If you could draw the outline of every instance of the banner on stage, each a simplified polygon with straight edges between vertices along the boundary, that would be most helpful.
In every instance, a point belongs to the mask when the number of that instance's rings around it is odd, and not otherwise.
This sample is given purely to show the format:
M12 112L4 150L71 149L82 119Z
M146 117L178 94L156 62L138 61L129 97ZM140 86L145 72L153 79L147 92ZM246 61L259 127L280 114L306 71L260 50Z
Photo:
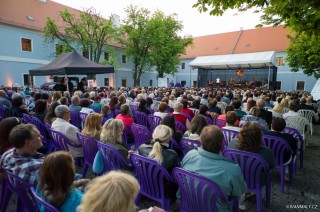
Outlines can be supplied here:
M167 87L168 86L167 83L167 78L158 78L158 87Z

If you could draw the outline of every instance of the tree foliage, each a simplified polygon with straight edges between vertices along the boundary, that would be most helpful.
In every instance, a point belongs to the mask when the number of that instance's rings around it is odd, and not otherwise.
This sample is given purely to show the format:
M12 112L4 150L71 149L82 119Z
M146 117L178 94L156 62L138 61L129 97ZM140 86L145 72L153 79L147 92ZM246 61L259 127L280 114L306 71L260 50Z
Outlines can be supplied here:
M57 25L56 21L48 17L46 25L44 28L45 38L46 43L54 41L55 39L59 40L60 44L64 45L64 50L67 51L73 50L76 48L80 49L86 54L87 58L97 63L99 63L101 55L105 51L112 47L106 45L110 42L113 42L117 33L117 29L118 28L114 27L111 17L109 20L105 19L92 8L88 8L90 9L85 9L78 15L69 12L68 10L60 11L60 16L62 20L62 24Z
M288 56L286 59L289 65L292 69L292 71L299 71L301 68L306 75L313 75L317 78L319 78L320 74L319 70L320 66L319 54L320 44L318 41L320 40L320 0L240 0L232 0L228 1L222 0L199 0L192 6L197 8L201 12L206 12L210 10L210 15L221 15L228 9L237 9L240 11L245 11L251 8L257 8L256 12L262 12L261 23L259 26L268 25L276 26L282 24L294 32L294 36L289 36L291 42L287 50Z
M163 77L166 74L175 74L177 71L177 66L179 63L179 56L184 52L186 47L192 43L192 38L187 36L184 37L177 35L183 28L182 24L176 19L175 15L166 16L163 12L157 11L150 15L150 11L145 8L139 8L131 5L125 9L127 16L123 23L122 29L123 35L121 41L124 44L126 55L132 58L134 65L133 71L134 85L135 87L141 76L141 74L147 71L151 71L152 66L156 68L159 77Z

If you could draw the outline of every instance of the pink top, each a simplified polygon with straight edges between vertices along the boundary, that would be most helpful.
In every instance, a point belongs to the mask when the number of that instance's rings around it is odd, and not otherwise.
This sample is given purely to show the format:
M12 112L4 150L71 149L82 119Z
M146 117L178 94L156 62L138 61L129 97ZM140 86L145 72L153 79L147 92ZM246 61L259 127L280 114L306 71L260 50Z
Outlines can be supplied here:
M134 120L129 116L124 115L120 114L114 119L120 120L122 121L124 125L130 129L130 127L134 122Z

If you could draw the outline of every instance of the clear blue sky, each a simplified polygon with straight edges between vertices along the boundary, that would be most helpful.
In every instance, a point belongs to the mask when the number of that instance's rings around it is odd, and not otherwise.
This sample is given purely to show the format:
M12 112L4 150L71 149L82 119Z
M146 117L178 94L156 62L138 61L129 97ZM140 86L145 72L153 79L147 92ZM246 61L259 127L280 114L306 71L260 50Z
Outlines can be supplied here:
M125 18L124 8L131 4L136 6L148 8L151 12L158 9L167 14L175 13L178 14L178 20L183 22L184 28L181 34L184 35L200 36L234 31L238 31L242 27L245 29L253 29L259 22L259 14L255 14L251 11L241 14L235 15L238 11L228 11L221 17L210 16L208 13L199 13L197 9L191 6L196 3L196 0L53 0L55 1L68 6L78 9L93 7L105 17L109 17L112 13L119 15L121 20Z

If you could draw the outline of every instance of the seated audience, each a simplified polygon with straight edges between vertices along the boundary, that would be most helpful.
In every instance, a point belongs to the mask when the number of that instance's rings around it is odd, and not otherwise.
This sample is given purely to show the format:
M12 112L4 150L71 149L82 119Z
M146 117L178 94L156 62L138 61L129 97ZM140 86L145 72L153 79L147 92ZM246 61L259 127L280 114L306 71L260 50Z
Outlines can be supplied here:
M226 120L226 114L230 111L234 111L234 110L233 106L229 105L227 105L225 109L225 114L222 114L217 117L217 119L224 120ZM239 120L236 120L235 126L239 126Z
M11 103L8 99L6 92L2 90L0 90L0 105L4 105L8 108L11 107Z
M148 115L149 113L150 115L150 112L147 108L147 103L145 99L141 99L139 103L139 105L137 111L143 112Z
M186 116L181 113L183 106L180 102L176 102L174 105L174 112L172 113L176 120L177 121L179 121L187 127L189 127L190 123Z
M235 111L228 111L226 115L226 126L222 127L222 129L225 129L237 131L239 132L241 128L237 127L240 125L235 124L240 121L238 121L238 117Z
M218 106L217 108L217 101L216 99L212 99L209 101L209 105L208 110L210 112L216 113L220 115L221 114L221 110Z
M73 97L72 95L71 101L71 105L69 107L70 110L76 112L80 112L82 108L80 105L80 100L79 96L75 95Z
M297 106L296 102L294 101L290 101L289 104L289 110L288 112L283 114L282 116L285 120L288 117L302 117L304 116L300 113L296 112Z
M181 102L183 106L182 111L180 112L188 114L192 119L194 117L194 115L193 111L188 108L188 101L186 99L182 99Z
M74 160L70 153L62 151L58 151L50 154L46 157L40 170L40 181L36 191L39 196L47 202L57 208L62 212L76 212L76 208L80 205L83 194L78 188L86 185L90 181L85 178L74 182L75 175L75 171ZM45 211L45 209L41 204L40 211Z
M105 120L106 121L110 119L111 117L112 119L110 107L107 105L103 105L101 109L101 113L103 117Z
M33 186L37 185L38 181L39 173L40 168L43 162L43 155L36 150L42 147L42 137L40 133L34 125L30 124L19 124L12 129L9 135L9 140L14 148L10 149L3 154L0 161L0 168L2 173L7 170L18 176L28 182Z
M101 97L99 96L95 96L94 99L94 101L91 105L96 107L100 109L100 111L102 106L104 106L100 103Z
M204 116L199 114L193 118L187 131L184 133L183 138L187 138L193 140L200 140L200 136L202 129L208 125L208 124Z
M181 132L177 131L175 125L175 119L173 115L169 115L165 116L161 122L161 125L165 125L169 127L170 129L171 127L172 133L173 131L172 137L175 141L179 143L182 137L182 136Z
M61 97L60 100L59 100L62 105L64 105L69 106L69 102L67 98L68 97Z
M100 211L117 212L135 212L136 210L135 200L138 194L140 187L138 182L136 178L129 174L121 172L112 171L107 174L96 178L90 184L83 197L81 204L78 208L78 212L96 212Z
M101 140L100 139L100 134L102 129L101 125L102 119L103 119L101 114L95 113L90 113L86 118L85 124L83 129L81 133L90 137L97 141Z
M216 126L211 125L204 128L201 133L200 137L201 147L197 149L193 149L186 154L181 163L181 167L189 171L194 172L213 181L218 184L225 195L229 197L238 198L240 201L239 209L243 210L245 209L244 196L245 192L247 191L245 182L241 171L239 165L225 158L220 154L223 144L224 136L220 129ZM218 200L217 205L217 211L231 211L232 209L231 205L228 205Z
M265 101L263 99L259 99L257 102L257 106L260 110L260 112L258 116L266 121L268 125L268 128L266 129L270 129L272 118L272 112L268 111L264 109L265 105Z
M51 124L55 121L57 117L55 113L55 111L56 107L60 105L60 103L59 102L55 102L51 104L44 119L44 121L45 121Z
M46 117L47 107L47 101L40 99L35 102L34 113L33 115L38 118L42 121L44 121L45 115Z
M282 112L284 108L283 107L281 104L277 104L273 107L272 112L272 116L275 117L282 117Z
M154 111L154 116L158 116L162 118L162 119L169 114L166 112L167 107L168 107L167 103L163 102L162 101L159 105L159 111L155 112Z
M124 125L122 121L114 119L109 119L103 126L100 136L100 141L109 145L116 149L125 160L128 160L128 153L127 146L126 144L122 142L122 132L124 128ZM102 156L99 151L98 151L95 157L93 167L93 172L97 174L99 174L103 173L105 168Z
M70 117L70 111L68 107L64 105L60 105L56 107L55 112L57 118L52 124L52 129L61 133L67 137L70 141L71 142L77 145L80 144L77 137L77 133L80 132L78 128L73 125L69 123ZM75 147L69 146L70 153L76 158L77 157L83 157L83 148L81 147Z
M255 106L251 108L248 115L243 116L243 117L240 122L240 127L246 122L256 122L262 127L266 130L268 129L268 125L266 121L263 119L259 117L260 111L261 110L257 107Z
M18 96L13 97L11 101L11 107L8 108L6 112L6 117L16 117L23 118L23 113L25 114L29 114L27 110L26 106L23 101L23 99L20 95L16 95Z
M80 101L80 106L83 108L79 111L82 113L90 114L90 113L94 112L94 110L90 108L91 103L89 99L87 98L82 99Z
M238 119L241 119L245 114L246 116L246 112L241 110L241 104L240 100L237 99L232 101L232 106L234 107L234 111L235 111L238 117Z

